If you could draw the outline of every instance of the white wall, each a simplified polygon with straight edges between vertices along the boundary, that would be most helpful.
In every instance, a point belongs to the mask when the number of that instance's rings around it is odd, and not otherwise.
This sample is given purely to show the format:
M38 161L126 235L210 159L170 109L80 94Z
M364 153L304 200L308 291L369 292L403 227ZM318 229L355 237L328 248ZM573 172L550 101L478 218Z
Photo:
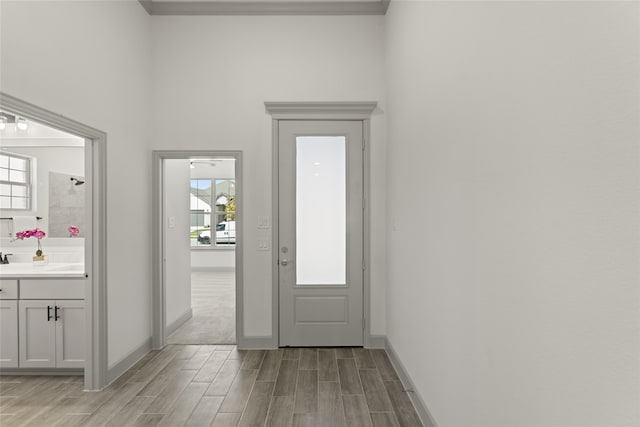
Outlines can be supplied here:
M635 2L392 2L387 16L389 92L389 253L388 337L438 424L443 427L482 426L636 426L640 424L639 306L638 152L639 130L639 4Z
M166 326L170 326L190 312L191 306L190 242L189 238L190 224L190 215L189 211L190 195L189 185L190 173L189 159L165 159L164 164L164 189L165 265L165 274Z
M191 267L196 270L201 269L234 270L235 266L235 246L219 248L214 249L204 248L191 249ZM191 179L196 179L200 178L209 179L231 179L235 178L235 159L220 159L215 162L215 166L206 165L196 162L190 172ZM214 239L216 234L211 234Z
M151 336L151 257L151 202L150 99L150 18L137 1L2 1L0 11L0 91L107 132L107 191L108 263L107 270L109 365L113 365L144 343Z
M271 117L265 113L264 101L332 101L377 100L385 110L383 43L384 37L383 17L228 17L214 16L192 17L152 17L153 64L154 149L179 149L243 150L244 256L245 269L244 282L244 335L249 336L270 336L272 314L271 251L257 251L258 238L271 238L271 230L257 230L258 216L271 216L272 142ZM384 259L385 200L384 181L384 156L385 126L383 118L376 114L372 124L373 138L372 142L375 192L372 202L374 236L374 260ZM383 334L385 321L384 306L385 270L384 261L374 264L372 333Z

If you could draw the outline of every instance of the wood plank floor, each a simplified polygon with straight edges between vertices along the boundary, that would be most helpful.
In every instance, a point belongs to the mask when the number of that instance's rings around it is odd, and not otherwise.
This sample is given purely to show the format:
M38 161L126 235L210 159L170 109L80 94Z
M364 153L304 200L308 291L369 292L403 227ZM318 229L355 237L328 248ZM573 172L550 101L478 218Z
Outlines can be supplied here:
M235 344L235 272L191 272L191 293L192 317L167 338L167 344Z
M368 426L372 427L399 426L413 427L422 425L384 350L353 348L289 348L273 350L238 350L232 345L169 345L160 351L152 351L102 392L83 392L82 376L0 376L0 426L5 427L30 426L215 426L263 426L286 427L308 426L327 427Z

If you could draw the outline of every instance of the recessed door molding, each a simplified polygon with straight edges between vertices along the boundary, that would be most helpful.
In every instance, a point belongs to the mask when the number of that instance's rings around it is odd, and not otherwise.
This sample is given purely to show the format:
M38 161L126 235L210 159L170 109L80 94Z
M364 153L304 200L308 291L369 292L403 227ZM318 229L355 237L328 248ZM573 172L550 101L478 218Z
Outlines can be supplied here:
M85 173L88 183L87 191L85 247L85 270L87 278L85 286L86 327L86 361L84 370L85 390L92 391L100 390L107 385L108 377L107 295L106 291L107 275L106 184L106 145L107 137L106 133L61 115L0 92L0 107L26 118L80 137L85 138Z
M236 198L236 234L235 259L236 337L236 343L239 349L248 347L247 339L244 335L243 271L243 241L242 226L245 216L243 198L242 151L212 150L168 150L166 151L153 151L153 212L152 225L153 229L152 246L152 263L153 275L152 298L152 348L159 349L165 347L166 329L166 313L164 271L164 224L162 219L164 191L163 185L164 179L164 160L169 159L227 158L235 160Z
M372 339L370 332L370 311L371 307L370 294L370 252L370 204L366 202L370 197L370 116L377 107L377 101L349 102L340 101L338 102L265 102L266 112L272 116L272 178L273 200L272 204L273 232L274 240L272 248L278 248L280 243L276 241L279 234L279 183L279 125L281 120L357 120L363 122L363 169L364 193L365 206L363 213L364 241L364 279L363 302L364 330L364 347L370 347ZM280 342L279 331L279 285L278 250L273 249L272 257L272 347L277 348Z
M139 0L139 2L149 15L229 15L233 16L242 15L379 15L385 15L389 6L390 0L328 1L311 0L297 1L292 0L286 1L226 1L222 0L208 1L175 1Z

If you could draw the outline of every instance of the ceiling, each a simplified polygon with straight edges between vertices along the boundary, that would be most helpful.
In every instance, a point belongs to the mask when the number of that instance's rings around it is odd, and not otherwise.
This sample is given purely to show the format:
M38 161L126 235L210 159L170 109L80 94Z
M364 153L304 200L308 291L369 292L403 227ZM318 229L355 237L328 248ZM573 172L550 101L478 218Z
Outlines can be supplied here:
M5 124L4 129L0 129L0 150L16 146L24 147L29 146L83 146L85 142L83 138L61 131L40 123L27 119L25 121L27 128L23 130L18 129L16 125L17 116L12 113L4 111L0 111L0 117L4 118Z
M241 0L138 0L150 15L382 15L386 14L390 0L253 0L249 1Z

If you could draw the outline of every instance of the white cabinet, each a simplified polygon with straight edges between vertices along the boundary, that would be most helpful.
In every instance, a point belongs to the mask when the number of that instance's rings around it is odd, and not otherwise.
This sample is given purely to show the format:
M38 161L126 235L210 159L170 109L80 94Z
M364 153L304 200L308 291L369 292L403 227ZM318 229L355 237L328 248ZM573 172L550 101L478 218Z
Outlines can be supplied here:
M0 368L18 368L18 304L17 300L6 300L2 299L0 302Z
M8 279L2 278L0 282L0 369L45 368L53 369L60 368L84 368L85 363L86 323L84 303L84 280L66 278Z
M80 300L20 300L18 305L19 309L19 368L84 368L85 328L84 301Z
M54 301L38 300L21 300L19 303L19 337L20 367L54 368L56 364L55 359L55 321L53 315L54 307Z
M18 281L10 279L2 279L0 282L0 368L18 368L18 307L17 303L18 295Z
M53 369L60 368L84 368L85 362L86 324L84 300L84 280L80 279L49 278L35 279L4 279L0 279L0 369L45 368Z
M18 280L13 279L2 279L0 282L0 300L18 300Z
M56 323L56 367L63 368L83 368L85 363L85 326L86 322L84 301L72 300L58 300L56 303L60 310L59 317Z

